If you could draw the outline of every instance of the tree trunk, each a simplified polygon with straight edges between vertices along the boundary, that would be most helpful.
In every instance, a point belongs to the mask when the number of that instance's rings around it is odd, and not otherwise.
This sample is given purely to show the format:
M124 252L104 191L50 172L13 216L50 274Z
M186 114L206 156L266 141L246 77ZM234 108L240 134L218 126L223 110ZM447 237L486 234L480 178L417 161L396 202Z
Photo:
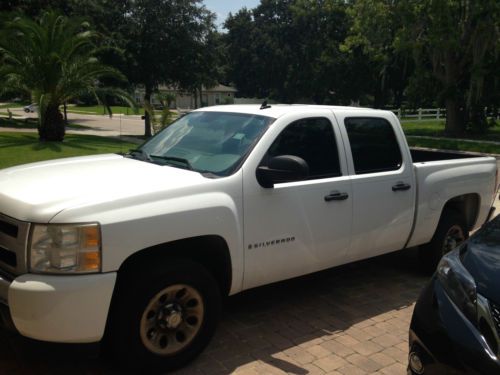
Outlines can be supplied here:
M446 106L446 117L445 134L452 136L460 136L465 132L465 128L463 108L460 108L459 102L454 98L447 98L445 102Z
M67 114L67 106L66 101L63 106L64 112L63 111L64 115L64 121L66 127L68 125Z
M382 107L384 103L384 94L382 79L378 80L374 89L374 94L373 92L374 98L374 100L373 107L377 109L383 108Z
M146 110L145 109L145 114L144 118L145 122L145 137L151 137L152 135L151 122L151 117L150 119L151 113L150 114L151 104L151 98L152 90L151 86L147 85L145 87L144 103L146 104L144 106Z
M459 59L452 49L448 49L445 53L442 61L443 73L439 73L437 76L443 84L446 109L446 117L445 134L452 136L460 136L464 134L466 121L465 116L465 111L462 105L464 98L464 91L459 87L462 80L459 64Z
M196 110L198 107L198 98L197 91L195 88L193 92L194 100L194 106Z
M63 141L65 133L64 119L62 115L59 110L59 105L55 104L51 104L46 107L45 113L42 117L42 121L38 129L40 141L54 141L59 142Z
M485 134L488 128L488 122L484 104L483 106L479 101L479 103L475 103L470 106L467 111L467 118L466 125L468 124L473 132Z

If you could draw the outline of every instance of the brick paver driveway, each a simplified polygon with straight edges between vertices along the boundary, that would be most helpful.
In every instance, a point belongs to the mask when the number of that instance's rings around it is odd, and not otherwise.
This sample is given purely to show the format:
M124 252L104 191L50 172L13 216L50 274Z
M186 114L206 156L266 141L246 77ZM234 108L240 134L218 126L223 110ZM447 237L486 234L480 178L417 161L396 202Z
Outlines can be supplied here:
M177 374L225 374L234 372L248 374L353 374L376 373L404 375L407 361L407 340L409 323L415 301L427 278L418 271L416 255L414 249L345 266L310 276L252 290L230 298L226 303L224 315L215 338L205 352L193 363ZM0 374L66 374L70 373L93 374L109 374L120 373L108 364L100 361L89 347L37 343L0 332Z

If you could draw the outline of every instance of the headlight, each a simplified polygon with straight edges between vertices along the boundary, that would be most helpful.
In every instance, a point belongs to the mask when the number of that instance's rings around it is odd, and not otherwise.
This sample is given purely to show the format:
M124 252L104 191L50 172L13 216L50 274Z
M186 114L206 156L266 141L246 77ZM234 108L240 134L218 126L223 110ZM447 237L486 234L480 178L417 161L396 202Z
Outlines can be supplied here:
M69 224L65 225L51 224L46 225L34 224L31 230L29 253L29 259L30 271L36 273L88 273L99 272L101 269L101 243L100 226L97 224L90 224L76 225Z
M460 259L460 247L444 256L437 267L437 275L439 280L450 298L465 316L475 325L477 324L477 299L476 284L474 279L463 265Z

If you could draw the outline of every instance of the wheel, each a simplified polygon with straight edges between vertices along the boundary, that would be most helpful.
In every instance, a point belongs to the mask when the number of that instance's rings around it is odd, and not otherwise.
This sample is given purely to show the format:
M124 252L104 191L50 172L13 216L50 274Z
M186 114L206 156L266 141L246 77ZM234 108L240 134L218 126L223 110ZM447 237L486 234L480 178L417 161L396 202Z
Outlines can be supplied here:
M25 113L29 113L31 111L27 108L25 108L24 111Z
M427 244L419 247L419 257L421 265L424 271L431 273L435 271L438 264L443 255L451 251L465 241L468 237L468 232L465 220L461 214L452 210L447 210L442 214L435 233L431 241Z
M177 261L173 264L170 259L167 266L154 265L146 272L133 273L133 283L128 276L122 285L120 285L112 306L108 332L104 341L107 352L117 359L118 364L130 368L153 371L167 371L181 367L198 355L209 342L215 330L220 313L221 299L218 285L210 273L200 265L187 261Z

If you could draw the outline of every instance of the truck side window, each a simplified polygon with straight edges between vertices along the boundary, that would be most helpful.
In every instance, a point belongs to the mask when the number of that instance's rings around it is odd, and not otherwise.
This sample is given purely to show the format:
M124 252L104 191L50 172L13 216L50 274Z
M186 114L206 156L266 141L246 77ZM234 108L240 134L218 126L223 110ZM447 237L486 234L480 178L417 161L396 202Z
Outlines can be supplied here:
M398 143L393 128L387 120L380 118L345 118L345 126L347 131L352 153L355 171L356 174L362 174L386 171L397 170L402 166L402 157Z
M294 155L302 158L309 164L309 179L314 179L341 176L339 158L336 141L331 122L325 118L308 118L296 121L287 126L276 139L268 151L267 157L272 157L282 155Z

